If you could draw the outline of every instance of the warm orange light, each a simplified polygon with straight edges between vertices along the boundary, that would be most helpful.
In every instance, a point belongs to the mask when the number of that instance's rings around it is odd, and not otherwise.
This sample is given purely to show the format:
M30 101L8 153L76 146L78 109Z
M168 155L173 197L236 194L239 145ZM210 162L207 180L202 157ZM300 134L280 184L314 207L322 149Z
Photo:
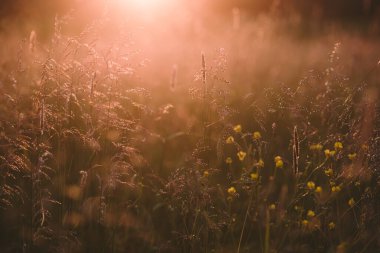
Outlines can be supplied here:
M125 0L130 2L135 6L141 8L148 9L153 8L157 8L157 4L158 6L161 1L162 3L162 0Z
M171 3L169 2L174 2L171 0L113 0L115 1L126 7L128 7L136 9L139 11L146 12L154 12L166 7Z
M157 25L164 26L165 21L172 21L177 18L176 14L180 13L180 8L182 11L182 4L184 0L108 0L111 8L112 8L116 11L112 13L119 13L121 16L121 18L136 23L142 24L145 28L149 25Z

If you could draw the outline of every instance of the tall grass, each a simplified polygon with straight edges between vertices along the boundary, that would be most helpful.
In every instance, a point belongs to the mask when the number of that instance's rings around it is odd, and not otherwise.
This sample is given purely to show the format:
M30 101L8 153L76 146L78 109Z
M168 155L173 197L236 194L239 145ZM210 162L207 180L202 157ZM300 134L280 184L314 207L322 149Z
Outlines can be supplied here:
M258 88L240 84L243 69L228 66L231 57L223 48L214 53L206 51L197 57L194 83L181 83L183 71L180 64L173 66L162 88L142 86L144 59L121 24L117 26L107 14L75 35L65 31L74 16L56 17L51 41L40 43L37 31L32 31L28 41L21 41L15 59L9 60L10 71L1 75L0 98L0 150L1 186L0 199L2 232L0 238L1 252L308 252L375 252L380 248L379 241L379 114L377 78L378 65L375 61L360 79L350 77L340 52L342 44L336 43L323 64L308 72L294 85L270 85ZM233 31L238 37L243 25L239 10L233 10Z

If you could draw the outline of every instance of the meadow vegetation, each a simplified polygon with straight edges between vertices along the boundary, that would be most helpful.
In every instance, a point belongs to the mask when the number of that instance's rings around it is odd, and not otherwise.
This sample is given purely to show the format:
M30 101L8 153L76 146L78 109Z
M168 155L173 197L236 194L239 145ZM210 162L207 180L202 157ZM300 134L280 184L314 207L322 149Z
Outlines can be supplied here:
M90 22L76 23L80 16L73 11L67 15L56 16L49 35L40 41L38 27L22 36L13 37L9 32L0 38L3 43L0 76L0 222L1 226L0 245L1 252L297 252L373 253L380 251L380 116L379 97L380 65L378 37L336 30L308 37L300 33L286 34L300 23L299 19L284 20L274 14L251 20L238 8L231 10L231 17L219 26L214 23L196 23L187 30L180 29L194 23L184 18L179 24L163 18L164 29L150 20L144 20L145 27L156 27L150 31L122 21L117 9L102 12Z

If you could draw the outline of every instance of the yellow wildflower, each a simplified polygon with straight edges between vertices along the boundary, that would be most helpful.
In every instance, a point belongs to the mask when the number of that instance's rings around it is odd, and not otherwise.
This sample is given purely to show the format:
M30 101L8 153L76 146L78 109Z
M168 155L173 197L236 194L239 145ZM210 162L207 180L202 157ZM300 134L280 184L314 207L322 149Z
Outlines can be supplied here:
M275 204L270 204L269 206L269 210L275 210L276 208Z
M335 150L338 150L343 149L343 145L342 142L335 142L334 146Z
M259 159L258 163L257 161L257 166L263 168L264 166L264 161L261 159Z
M313 181L309 181L308 183L307 181L307 187L310 191L311 190L315 189L315 183Z
M352 207L355 205L355 200L352 198L350 198L348 202L348 204L351 208Z
M321 186L317 186L319 187L316 187L315 192L317 193L321 193L323 190Z
M308 210L307 215L309 217L314 217L315 216L315 212L311 210Z
M256 130L253 134L253 138L254 140L258 140L261 139L261 133L257 131Z
M237 191L236 191L235 187L230 187L230 189L229 187L227 191L228 193L228 194L233 196L234 195L235 195Z
M341 191L341 187L339 186L332 186L331 191L336 193Z
M335 229L335 225L336 226L334 222L330 222L328 225L329 230L331 230Z
M275 163L276 162L283 159L282 158L281 156L276 156L274 159Z
M207 170L205 171L204 171L203 175L204 177L208 177L209 176L209 172Z
M231 136L230 136L226 139L226 143L229 144L235 143L234 142L234 138Z
M238 157L240 161L243 161L246 155L246 152L242 151L239 151L237 154Z
M355 153L351 153L353 154L348 154L348 158L351 160L355 160L357 156L357 154Z
M282 168L284 164L282 160L279 160L277 161L275 166L277 167L275 168Z
M301 224L305 227L307 227L309 222L306 220L302 220Z
M231 157L227 157L225 161L227 164L232 164L232 158Z
M252 180L255 181L257 181L259 177L258 173L251 173L250 175Z
M331 177L333 174L333 170L330 168L328 168L328 169L324 171L327 176Z
M336 151L327 149L324 150L324 151L326 158L333 157L335 155Z
M323 146L319 143L317 144L313 144L309 146L310 150L314 151L318 151L322 150Z
M234 126L233 130L237 133L240 133L242 131L242 127L239 123L238 125Z

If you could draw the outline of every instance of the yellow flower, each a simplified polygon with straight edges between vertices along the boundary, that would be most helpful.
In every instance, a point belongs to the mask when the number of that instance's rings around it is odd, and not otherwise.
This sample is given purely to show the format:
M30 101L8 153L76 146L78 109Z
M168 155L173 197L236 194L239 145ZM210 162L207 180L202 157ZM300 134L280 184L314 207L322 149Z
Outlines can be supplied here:
M235 187L230 187L230 189L229 187L227 191L228 193L228 194L233 196L234 195L235 195L237 191L236 191Z
M304 227L307 227L309 222L306 220L302 220L301 223Z
M205 171L204 171L203 175L204 177L208 177L209 176L209 172L207 170Z
M323 146L319 143L318 144L314 144L310 145L310 150L314 151L318 151L322 150Z
M225 161L227 164L232 164L232 158L231 157L227 157Z
M353 154L348 154L348 158L351 160L355 160L357 156L357 154L355 153L351 153Z
M330 222L328 225L329 230L331 230L335 229L335 225L336 226L334 222Z
M282 160L282 157L280 156L276 156L274 159L276 168L282 168L284 164Z
M276 208L275 204L270 204L269 206L269 210L275 210Z
M335 142L334 146L335 150L338 150L343 149L343 145L342 142Z
M234 138L231 136L230 136L226 139L226 143L229 144L235 143L234 142Z
M251 173L250 175L252 180L255 181L257 181L259 177L258 173Z
M282 160L278 160L275 165L277 169L278 168L283 168L284 163L283 162Z
M276 156L274 159L275 163L276 162L283 159L282 158L281 156Z
M335 155L336 151L327 149L325 150L324 151L326 158L333 157Z
M341 187L339 186L332 186L331 191L336 193L341 191Z
M308 183L307 181L307 187L310 191L311 190L315 189L315 183L313 181L309 181Z
M315 212L311 210L308 210L307 215L309 217L314 217L315 216Z
M242 151L239 151L237 154L238 157L240 161L243 161L246 155L246 152Z
M317 193L321 193L323 190L321 186L317 186L319 187L316 187L315 192Z
M355 205L355 200L352 198L350 198L348 202L348 204L351 208L352 207Z
M257 166L261 168L265 167L264 166L264 161L261 159L259 159L258 163L257 161Z
M240 133L242 131L242 127L239 123L238 125L234 126L233 130L237 133Z
M261 133L257 131L256 130L253 134L253 138L254 140L258 140L261 139Z
M330 168L328 168L328 169L324 171L327 176L331 177L333 174L333 170Z
M336 152L333 150L325 149L324 151L326 158L333 157L334 156Z

